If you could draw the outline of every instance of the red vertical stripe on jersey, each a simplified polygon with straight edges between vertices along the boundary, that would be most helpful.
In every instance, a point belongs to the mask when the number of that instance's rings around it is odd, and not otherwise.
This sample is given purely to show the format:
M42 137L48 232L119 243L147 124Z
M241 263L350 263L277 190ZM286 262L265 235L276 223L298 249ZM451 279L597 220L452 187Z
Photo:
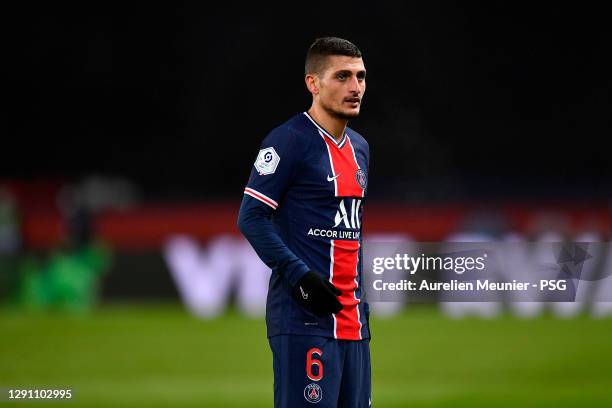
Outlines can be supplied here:
M333 267L332 282L342 293L339 299L344 309L335 315L336 323L336 338L348 340L361 340L361 326L358 305L360 301L356 299L355 292L357 288L357 269L359 249L359 241L332 240L332 245Z
M334 176L337 176L336 183L337 183L336 196L343 197L341 196L363 197L363 190L357 182L357 171L359 167L356 161L354 151L349 139L340 149L334 142L327 137L322 137L326 144L327 144L333 171L335 172Z

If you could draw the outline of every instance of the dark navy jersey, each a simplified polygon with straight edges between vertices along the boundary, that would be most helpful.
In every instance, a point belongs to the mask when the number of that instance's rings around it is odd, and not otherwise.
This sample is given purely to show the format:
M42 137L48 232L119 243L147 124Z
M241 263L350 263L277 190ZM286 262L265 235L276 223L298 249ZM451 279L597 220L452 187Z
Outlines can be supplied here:
M266 321L269 336L284 334L316 335L348 340L358 340L370 337L365 315L369 312L362 283L362 216L367 189L369 150L367 142L360 134L348 128L339 143L304 111L269 133L262 143L245 190L239 218L239 227L261 258L272 270L267 301ZM344 307L339 313L321 318L307 311L290 297L292 287L309 270L319 273L334 284L342 293L338 299Z

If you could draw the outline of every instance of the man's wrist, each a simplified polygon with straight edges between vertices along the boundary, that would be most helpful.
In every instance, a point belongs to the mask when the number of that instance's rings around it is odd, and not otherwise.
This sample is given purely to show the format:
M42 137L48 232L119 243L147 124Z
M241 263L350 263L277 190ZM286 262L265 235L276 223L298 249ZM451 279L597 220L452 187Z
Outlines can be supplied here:
M292 287L295 287L302 277L303 277L311 270L303 262L299 262L295 267L287 271L285 275L289 282Z

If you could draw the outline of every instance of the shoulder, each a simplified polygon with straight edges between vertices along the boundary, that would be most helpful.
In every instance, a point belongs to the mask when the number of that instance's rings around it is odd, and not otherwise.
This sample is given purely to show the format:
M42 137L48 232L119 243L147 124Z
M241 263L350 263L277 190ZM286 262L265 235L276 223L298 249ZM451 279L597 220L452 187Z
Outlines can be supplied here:
M290 145L294 147L297 145L303 145L311 139L305 129L304 122L305 116L301 113L295 115L285 122L270 131L264 140L264 144L269 144L274 145L278 144L285 145Z
M347 126L346 132L348 135L350 139L352 144L357 148L363 148L364 150L369 152L369 145L366 139L359 133L352 129L348 127Z

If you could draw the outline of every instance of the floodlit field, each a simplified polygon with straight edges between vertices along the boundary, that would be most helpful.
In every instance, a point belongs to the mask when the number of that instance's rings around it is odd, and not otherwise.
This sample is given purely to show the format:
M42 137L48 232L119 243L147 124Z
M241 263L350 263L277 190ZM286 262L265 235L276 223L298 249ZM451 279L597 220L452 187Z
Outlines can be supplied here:
M33 388L72 388L75 397L70 406L104 407L115 406L154 407L272 407L272 381L271 354L267 343L263 321L249 319L232 312L214 321L199 321L186 315L178 305L112 305L103 307L92 316L83 318L47 315L28 315L6 310L0 312L0 387ZM589 406L612 406L612 320L595 320L587 318L560 320L548 317L525 321L507 316L493 320L448 320L429 307L413 307L399 316L386 320L373 320L372 358L373 362L373 407L431 407L484 406L488 407L547 406L552 407ZM21 402L15 406L31 405Z

